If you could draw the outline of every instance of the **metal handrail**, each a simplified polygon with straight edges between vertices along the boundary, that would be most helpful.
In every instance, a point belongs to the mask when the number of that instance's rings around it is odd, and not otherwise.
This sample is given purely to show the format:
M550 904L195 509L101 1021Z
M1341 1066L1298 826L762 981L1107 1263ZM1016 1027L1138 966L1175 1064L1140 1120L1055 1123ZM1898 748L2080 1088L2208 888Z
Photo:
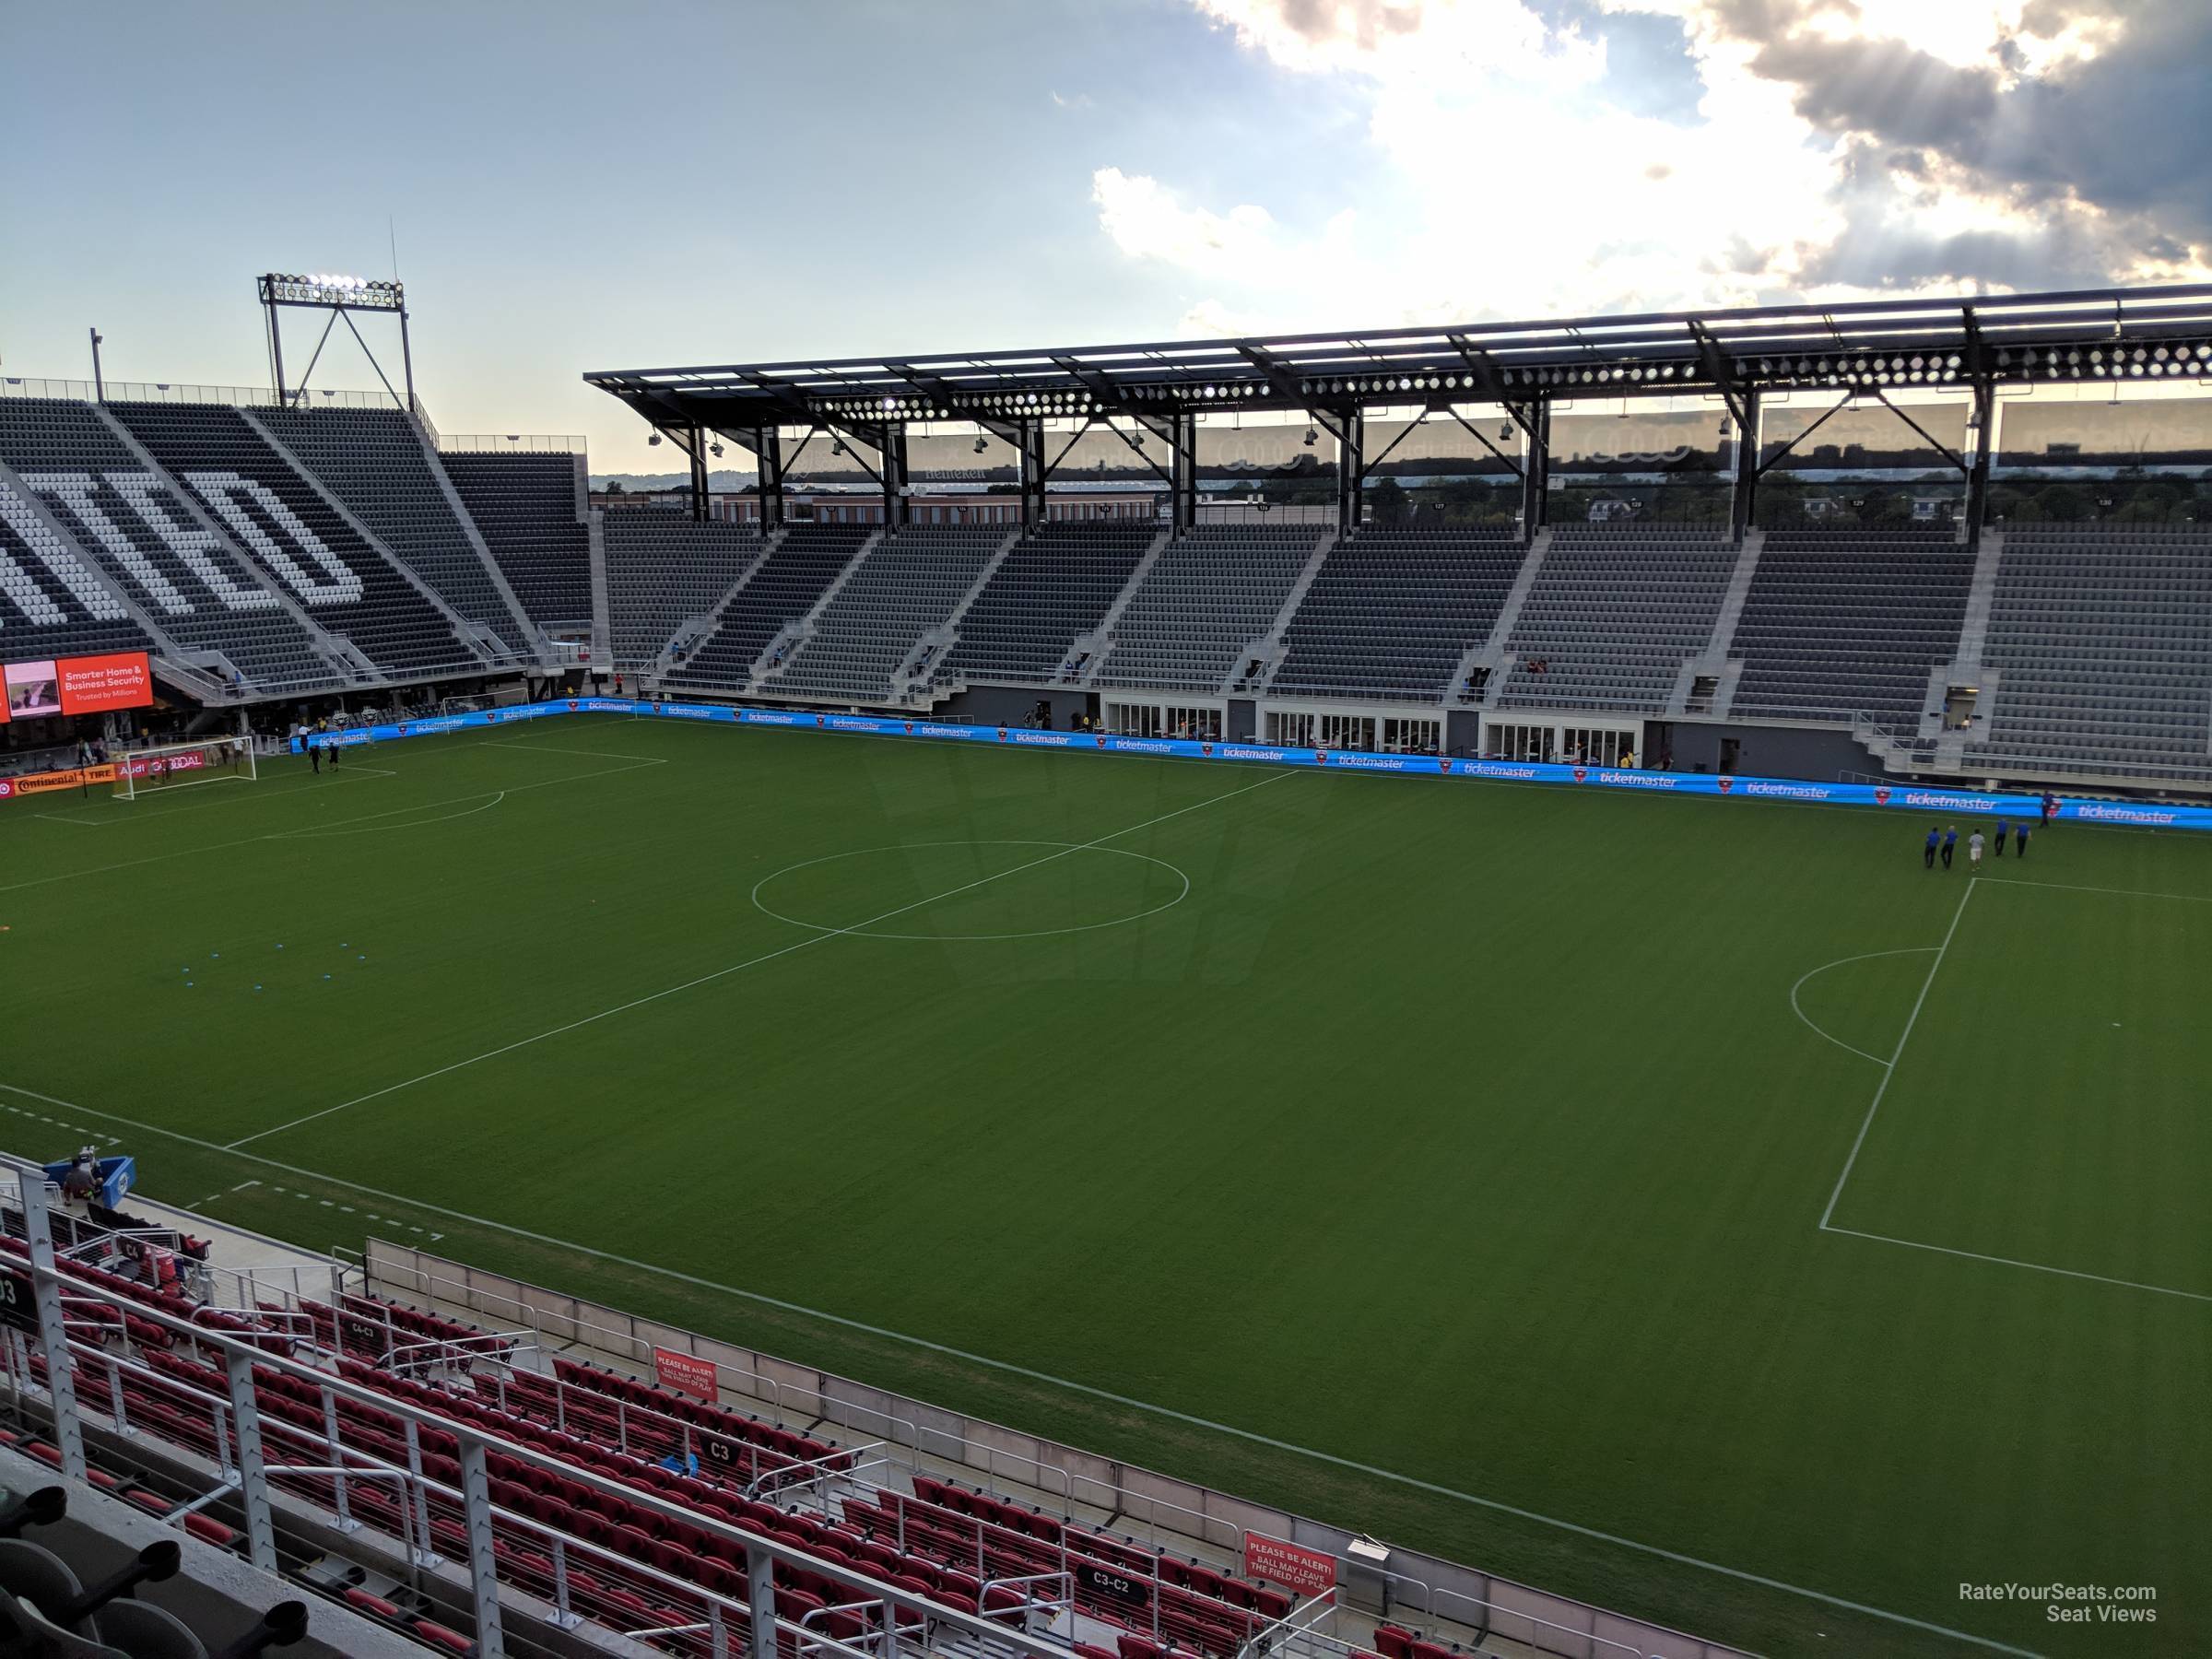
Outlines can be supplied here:
M128 1311L220 1355L250 1381L254 1366L295 1377L338 1399L399 1418L412 1430L428 1427L452 1437L457 1444L555 1472L563 1480L731 1542L753 1555L815 1573L880 1603L928 1606L930 1617L977 1638L1015 1644L1032 1659L1065 1659L1064 1649L891 1584L870 1572L796 1548L715 1513L680 1505L648 1487L633 1486L586 1465L567 1463L534 1447L462 1419L444 1418L425 1409L405 1395L385 1394L264 1349L255 1341L202 1328L155 1307L132 1305ZM483 1517L527 1529L619 1564L623 1573L651 1579L684 1594L742 1612L747 1605L622 1557L423 1475L409 1473L418 1491L449 1500L465 1511L479 1502ZM171 1393L197 1396L221 1416L229 1412L230 1403L211 1398L188 1382L112 1353L99 1345L70 1337L60 1356L47 1355L50 1371L76 1371L80 1355L127 1367ZM35 1287L100 1292L70 1278L65 1268L31 1258L14 1258L11 1265L29 1274ZM316 1440L298 1425L254 1411L256 1423L279 1438ZM337 1442L339 1458L359 1457L374 1468L394 1466ZM777 1616L774 1627L798 1634L800 1627ZM846 1647L858 1659L876 1659Z
M282 401L272 387L216 386L173 382L131 382L106 381L104 401L206 404L248 407L305 407L391 408L393 400L385 394L328 389L297 389ZM0 396L99 401L101 394L92 382L65 379L0 376Z

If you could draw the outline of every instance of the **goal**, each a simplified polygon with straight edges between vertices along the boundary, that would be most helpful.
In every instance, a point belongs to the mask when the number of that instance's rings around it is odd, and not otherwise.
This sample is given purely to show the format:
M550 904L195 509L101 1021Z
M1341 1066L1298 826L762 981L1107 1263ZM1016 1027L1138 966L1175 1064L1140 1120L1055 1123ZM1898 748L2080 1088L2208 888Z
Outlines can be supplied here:
M157 746L119 752L115 759L114 791L118 799L132 800L149 794L214 782L255 781L257 774L253 740L241 735L218 735L197 741Z

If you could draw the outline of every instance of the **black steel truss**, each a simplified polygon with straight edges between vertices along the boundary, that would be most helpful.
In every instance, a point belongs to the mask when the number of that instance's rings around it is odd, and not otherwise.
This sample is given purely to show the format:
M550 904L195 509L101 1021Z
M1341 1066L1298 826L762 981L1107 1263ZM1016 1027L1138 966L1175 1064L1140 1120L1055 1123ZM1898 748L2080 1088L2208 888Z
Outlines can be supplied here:
M764 424L889 426L931 418L978 421L1003 432L1038 419L1257 410L1347 411L1365 406L1501 402L1525 428L1536 405L1574 396L1711 395L1739 410L1747 393L1846 388L1871 392L1924 387L2212 378L2212 284L2157 288L1794 306L941 356L594 371L583 377L656 424L757 429Z

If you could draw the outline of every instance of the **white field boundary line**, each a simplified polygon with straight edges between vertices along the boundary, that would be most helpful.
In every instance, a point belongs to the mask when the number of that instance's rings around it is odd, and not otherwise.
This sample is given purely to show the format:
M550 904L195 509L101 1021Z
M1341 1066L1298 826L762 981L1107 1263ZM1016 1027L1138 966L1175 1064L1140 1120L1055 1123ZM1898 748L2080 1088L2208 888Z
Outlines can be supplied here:
M2203 1302L2212 1302L2212 1294L1897 1237L1831 1224L1832 1212L1905 1044L1903 1036L1890 1060L1884 1062L1829 1035L1797 1010L1799 1018L1818 1034L1885 1067L1884 1077L1819 1225L1819 1230L1993 1265L2005 1265L2106 1285ZM2118 896L2212 903L2212 897L1996 877L1994 885L2033 887ZM1934 963L1911 1017L1915 1021L1930 984L1975 885L1984 877L1971 878L1942 947L1916 948L1938 950L1937 963ZM1814 970L1798 982L1798 985L1830 968L1869 958L1912 953L1909 951L1888 951L1844 959ZM1796 1009L1796 987L1791 993L1792 1008ZM1910 1019L1904 1036L1910 1036Z
M1983 1263L2009 1266L2202 1302L2212 1302L2212 1293L2206 1293L1965 1250L1842 1227L1830 1226L1824 1230L1830 1232L1921 1250Z
M113 797L115 805L138 806L142 809L125 816L99 818L75 818L54 813L39 813L34 816L53 820L102 829L164 821L171 816L247 802L266 802L270 799L329 787L329 783L312 781L298 784L258 789L247 795L228 795L171 807L152 808L144 802ZM374 767L359 766L331 774L331 784L399 776L398 772Z
M272 831L254 836L182 848L142 858L0 886L0 894L144 866L150 864L270 841L307 838L310 832L327 833L344 827L439 807L479 801L496 794L510 794L586 781L669 764L667 758L657 758L565 777L511 786L504 791L482 790L457 796L341 819L330 825L306 825L298 830Z
M287 1163L0 1081L0 1090L120 1124L206 1151L234 1157L308 1181L317 1182L463 1224L799 1316L1269 1449L1597 1542L2021 1659L2043 1659L2037 1652L1612 1533L1080 1382L675 1269Z
M665 764L668 757L646 757L617 752L572 748L555 746L493 739L477 747L493 747L543 753L564 754L627 760L651 760Z
M1935 947L1918 947L1871 952L1838 959L1812 969L1799 978L1791 987L1789 998L1794 1012L1802 1023L1824 1039L1851 1053L1887 1068L1891 1063L1833 1036L1806 1016L1799 1004L1798 994L1804 984L1830 970L1860 961L1933 951Z
M1818 1224L1818 1230L1829 1230L1830 1219L1873 1124L1899 1061L1910 1039L1923 1007L1979 879L1971 876L1936 952L1889 1060L1884 1064L1884 1074L1866 1112Z
M864 930L936 902L1094 848L1119 838L1300 774L1286 770L1241 787L1046 855L922 899L842 928L824 928L793 943L516 1041L229 1143L224 1149L231 1150L585 1027L841 936L869 936Z
M453 821L496 808L507 798L508 791L500 790L481 805L464 808L437 817L395 823L365 825L358 828L313 828L274 833L268 839L275 840L316 839L410 830L429 825Z
M1975 879L1991 881L1994 885L2008 887L2013 886L2192 902L2212 903L2212 895L2195 895L2060 883L2006 877L1982 877Z
M153 807L150 801L130 804L113 796L116 805L138 805L142 808L125 817L104 819L76 818L42 812L31 816L100 828L154 823L182 813L248 802L265 802L276 796L310 793L358 779L398 777L404 774L357 761L348 766L333 765L328 772L311 774L294 785L260 788L246 795L229 795L181 806ZM487 747L541 747L485 738L407 752L410 762L441 759ZM378 748L377 745L348 747L346 752L354 755ZM543 751L595 755L598 751L547 749ZM591 724L615 724L620 722L591 720ZM297 759L304 758L286 755L276 759ZM624 756L616 758L640 759L643 757Z

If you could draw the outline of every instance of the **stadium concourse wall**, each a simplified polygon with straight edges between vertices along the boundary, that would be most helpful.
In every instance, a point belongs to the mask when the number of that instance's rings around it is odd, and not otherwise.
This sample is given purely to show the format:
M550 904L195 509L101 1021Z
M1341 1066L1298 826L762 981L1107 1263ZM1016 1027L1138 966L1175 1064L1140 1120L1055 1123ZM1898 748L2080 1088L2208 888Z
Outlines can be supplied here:
M1248 742L1147 738L881 716L851 715L582 696L313 735L290 740L293 753L420 737L472 728L582 713L615 713L650 720L674 720L932 741L949 741L1229 763L1259 763L1324 770L1597 788L1662 794L1771 800L2014 818L2041 816L2041 794L1933 787L1910 783L1847 782L1278 747ZM2212 830L2212 806L2058 797L2053 818L2152 828Z
M718 1399L733 1396L765 1406L779 1419L827 1422L992 1481L1011 1482L1041 1490L1070 1510L1084 1505L1155 1530L1199 1539L1244 1560L1248 1536L1286 1542L1335 1559L1346 1605L1378 1616L1397 1617L1412 1611L1482 1630L1566 1659L1598 1659L1628 1650L1657 1659L1746 1659L1740 1651L1393 1545L1386 1568L1364 1570L1349 1547L1375 1542L1349 1531L775 1357L717 1340L407 1246L371 1238L359 1269L369 1290L422 1305L463 1308L494 1329L534 1332L546 1352L593 1349L653 1377L673 1362L712 1367Z

